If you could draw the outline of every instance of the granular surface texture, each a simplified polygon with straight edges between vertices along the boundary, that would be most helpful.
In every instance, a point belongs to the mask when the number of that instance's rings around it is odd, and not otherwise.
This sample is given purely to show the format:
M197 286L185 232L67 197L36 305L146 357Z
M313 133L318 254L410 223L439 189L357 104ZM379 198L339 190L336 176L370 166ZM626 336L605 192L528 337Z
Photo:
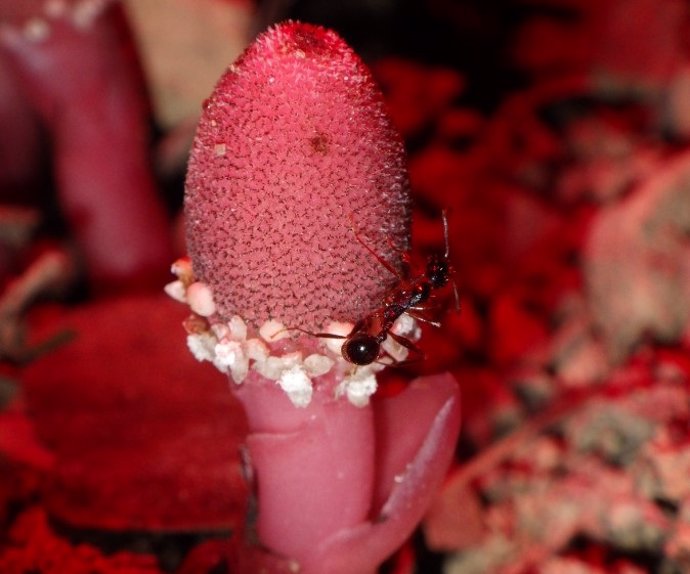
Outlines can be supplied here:
M290 326L319 330L330 320L355 321L380 306L384 294L399 280L377 257L399 270L403 253L408 249L409 215L408 181L402 144L387 115L381 95L363 63L334 32L307 24L288 22L272 28L256 40L222 78L204 107L188 168L185 203L187 245L196 277L211 287L220 317L240 316L255 328L271 318Z

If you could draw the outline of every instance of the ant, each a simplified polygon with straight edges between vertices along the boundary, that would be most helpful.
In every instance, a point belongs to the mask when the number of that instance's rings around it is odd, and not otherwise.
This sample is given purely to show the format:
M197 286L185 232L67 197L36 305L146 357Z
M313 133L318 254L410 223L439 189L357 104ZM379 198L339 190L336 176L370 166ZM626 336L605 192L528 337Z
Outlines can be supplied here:
M353 227L356 239L387 269L398 277L399 283L385 296L382 307L374 311L356 323L348 335L344 336L326 333L317 333L312 335L319 337L344 339L341 351L342 357L349 362L359 366L369 365L377 360L384 352L381 347L388 336L404 347L418 353L422 353L410 340L391 331L395 322L405 312L426 310L427 303L435 291L444 287L451 281L452 269L449 263L449 237L447 216L444 209L442 216L445 246L445 252L441 254L433 254L427 260L422 272L410 278L405 278L361 239ZM456 305L459 310L459 299L457 287L453 281L453 287ZM439 327L439 323L425 319L413 313L409 313L414 317Z

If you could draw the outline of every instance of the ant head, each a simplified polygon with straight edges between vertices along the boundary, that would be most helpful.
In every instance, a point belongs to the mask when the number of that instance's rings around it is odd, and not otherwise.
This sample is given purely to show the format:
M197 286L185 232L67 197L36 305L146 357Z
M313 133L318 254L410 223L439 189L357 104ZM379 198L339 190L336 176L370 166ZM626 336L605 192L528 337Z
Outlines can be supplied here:
M447 259L445 256L433 255L427 260L426 271L426 275L429 282L433 288L438 288L442 287L448 283L450 272Z
M364 333L360 333L347 338L343 344L342 349L342 354L345 359L353 364L362 366L371 364L379 357L380 351L380 343L374 336Z

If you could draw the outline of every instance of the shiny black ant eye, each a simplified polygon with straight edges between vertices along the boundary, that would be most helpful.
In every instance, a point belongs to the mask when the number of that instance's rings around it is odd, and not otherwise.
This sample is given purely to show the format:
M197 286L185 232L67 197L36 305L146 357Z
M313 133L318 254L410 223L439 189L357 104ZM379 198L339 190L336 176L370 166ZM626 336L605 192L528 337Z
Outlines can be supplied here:
M380 353L380 344L377 339L373 336L364 333L354 335L346 340L342 347L342 354L345 359L353 364L363 366L373 363L378 357Z

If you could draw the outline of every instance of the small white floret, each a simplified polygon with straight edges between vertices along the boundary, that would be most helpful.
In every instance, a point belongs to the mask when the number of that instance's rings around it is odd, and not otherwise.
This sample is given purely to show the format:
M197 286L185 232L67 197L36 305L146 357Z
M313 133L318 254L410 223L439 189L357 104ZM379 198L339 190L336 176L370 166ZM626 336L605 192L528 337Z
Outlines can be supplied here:
M255 363L254 368L258 373L266 378L273 380L278 380L285 371L297 366L301 366L302 362L302 355L299 351L279 356L269 356L265 361Z
M407 348L400 344L391 337L387 337L381 346L395 362L399 362L403 361L408 357L409 351Z
M186 294L186 290L183 284L180 280L175 280L165 285L164 289L165 293L173 299L181 303L187 303Z
M209 326L212 332L218 341L222 341L224 339L232 339L231 333L229 327L222 323L214 323Z
M282 362L285 370L294 366L299 366L303 363L302 358L303 356L301 352L295 351L296 352L287 353L281 356L280 358Z
M228 327L229 327L232 338L239 341L245 341L247 337L247 327L244 321L238 316L233 316L228 323Z
M375 375L366 368L358 369L358 370L350 376L345 378L339 386L336 392L337 396L346 395L348 399L354 406L363 407L369 404L370 396L374 394L377 388L377 381Z
M249 362L246 357L244 360L236 362L230 369L230 373L231 377L235 383L239 385L239 384L243 383L248 374L249 370Z
M192 311L203 317L208 317L212 315L216 312L216 307L213 298L212 292L209 286L202 282L197 281L191 284L187 289L187 300Z
M195 358L199 361L213 361L214 357L214 353L213 351L216 341L214 337L207 333L202 333L198 334L189 334L187 337L187 344L190 351Z
M396 334L407 338L414 341L418 340L421 334L421 330L416 320L408 314L404 313L396 320L391 331Z
M260 327L259 332L260 337L268 342L274 342L289 336L288 331L284 325L278 321L274 320L268 320Z
M336 335L343 338L336 338L324 337L323 341L326 347L333 353L340 356L343 343L345 339L351 332L354 325L346 322L331 322L326 327L324 332L332 335Z
M372 372L377 372L381 371L387 367L389 365L380 360L377 361L369 365L367 365L367 369L371 371Z
M323 375L330 371L335 362L328 357L318 354L313 354L308 356L304 360L304 366L310 376L314 377Z
M214 364L221 370L226 370L236 364L237 362L245 359L245 354L240 343L236 341L225 339L216 344L214 349L215 357Z
M302 368L298 365L294 365L283 372L277 382L286 393L293 404L297 407L306 407L310 403L313 392L311 380Z
M280 377L284 369L284 365L280 357L273 356L269 356L264 361L255 363L254 368L261 376L271 380L278 380Z
M247 355L249 359L259 362L262 362L266 360L270 353L268 348L263 341L256 338L253 338L246 341L245 346L245 350Z

